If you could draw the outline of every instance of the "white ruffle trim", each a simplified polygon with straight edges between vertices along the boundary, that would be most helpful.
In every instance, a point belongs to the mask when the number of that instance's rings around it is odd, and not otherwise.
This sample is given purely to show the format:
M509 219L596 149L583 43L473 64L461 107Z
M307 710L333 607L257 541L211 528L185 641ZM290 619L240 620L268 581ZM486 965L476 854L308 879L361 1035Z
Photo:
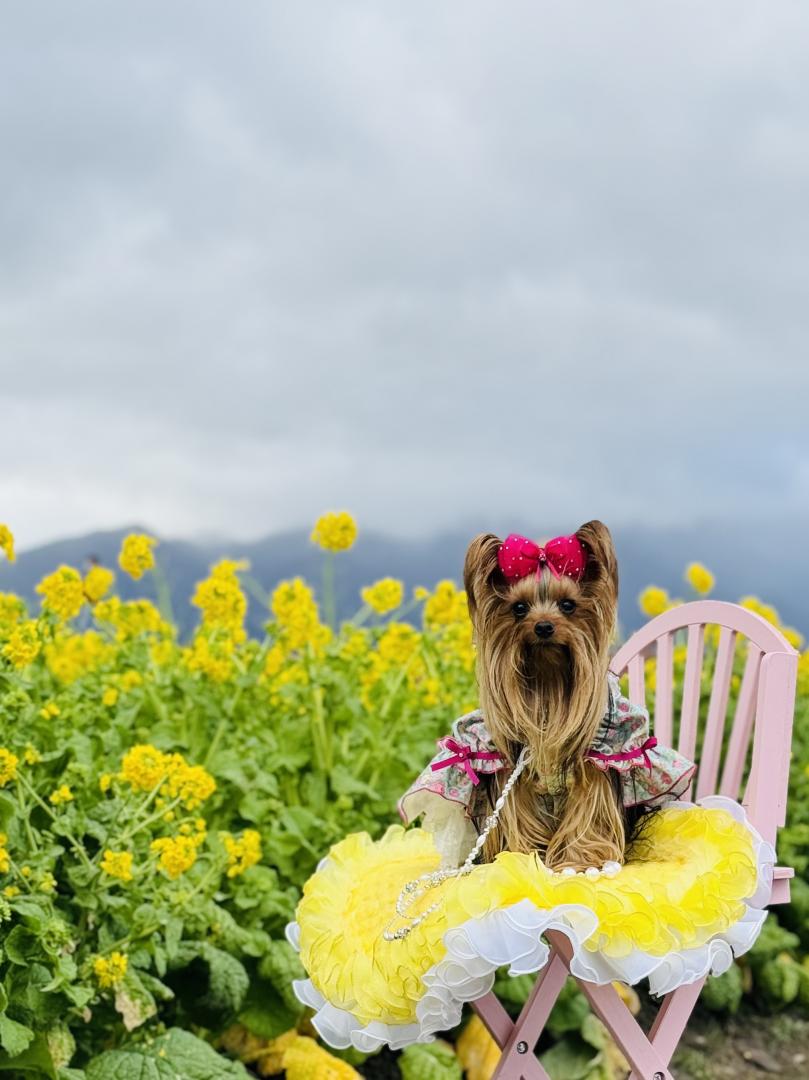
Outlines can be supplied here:
M586 905L558 905L552 909L538 909L530 900L524 900L448 930L445 935L446 956L422 976L426 989L416 1008L416 1023L392 1026L379 1021L363 1024L350 1013L330 1004L308 979L294 981L293 988L300 1001L314 1010L313 1025L327 1044L338 1049L352 1046L365 1054L386 1045L395 1050L416 1042L432 1042L436 1033L455 1027L460 1022L463 1004L480 998L492 988L497 968L508 966L510 976L537 973L546 963L551 949L540 937L549 930L564 933L572 944L571 974L580 979L602 985L616 980L632 985L648 977L651 992L659 996L711 974L720 975L754 944L766 917L776 852L749 823L743 808L733 800L713 795L696 803L674 802L666 808L678 810L696 807L724 809L748 828L754 837L758 884L752 896L746 898L745 913L738 922L700 947L654 956L638 950L618 959L585 949L585 943L597 929L597 916ZM287 940L299 950L299 926L293 922L287 926Z

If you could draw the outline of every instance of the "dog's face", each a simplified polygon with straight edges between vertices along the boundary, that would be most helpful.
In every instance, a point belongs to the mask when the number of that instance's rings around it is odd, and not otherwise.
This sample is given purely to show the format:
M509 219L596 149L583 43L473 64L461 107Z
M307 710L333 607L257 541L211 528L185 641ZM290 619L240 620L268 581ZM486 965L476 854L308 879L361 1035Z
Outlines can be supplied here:
M578 669L603 655L610 641L615 622L618 586L616 557L609 530L601 522L593 521L581 526L576 535L584 547L587 557L584 574L580 582L565 576L557 578L546 565L539 575L531 574L512 583L506 580L498 566L499 538L490 534L477 537L468 548L464 570L464 580L471 617L480 649L485 651L489 677L496 679L498 665L532 684L563 675L569 681Z

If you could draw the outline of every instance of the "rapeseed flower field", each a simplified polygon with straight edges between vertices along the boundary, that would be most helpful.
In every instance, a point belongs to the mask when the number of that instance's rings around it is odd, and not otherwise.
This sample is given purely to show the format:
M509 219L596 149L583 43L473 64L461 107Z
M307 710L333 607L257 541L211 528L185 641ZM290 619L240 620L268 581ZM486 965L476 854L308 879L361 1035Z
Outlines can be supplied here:
M323 583L318 593L299 576L275 583L269 595L263 637L247 636L247 563L225 558L214 564L191 596L200 618L191 639L182 642L169 615L147 599L122 600L115 592L117 574L137 580L160 572L158 541L140 533L124 539L116 567L57 567L39 582L37 611L11 593L0 591L0 1071L69 1080L143 1076L212 1078L285 1074L292 1079L357 1077L370 1064L354 1053L336 1056L320 1045L290 987L302 971L283 934L306 879L331 844L354 830L379 835L392 820L396 800L421 768L454 718L475 706L474 649L464 592L449 580L406 593L402 582L388 576L362 588L354 618L335 625L333 592L340 554L354 544L358 526L349 513L325 513L310 535L324 553ZM772 916L761 946L707 1001L708 1007L733 1010L744 992L756 1008L809 1007L809 864L809 651L802 652L789 824L780 857L798 869L793 904L780 927ZM489 1077L497 1057L483 1028L474 1020L450 1040L404 1052L396 1066L404 1077ZM555 1053L588 1054L592 1076L610 1077L620 1067L605 1035L572 990L556 1006L575 1020L557 1024ZM692 563L684 574L689 597L709 595L715 582L709 569ZM638 600L650 618L682 600L650 586ZM530 987L509 979L502 992L515 1009ZM15 558L13 532L0 524L1 558ZM777 612L755 597L740 601L780 626ZM804 646L797 631L781 628L797 648ZM654 665L649 662L647 685L654 686Z

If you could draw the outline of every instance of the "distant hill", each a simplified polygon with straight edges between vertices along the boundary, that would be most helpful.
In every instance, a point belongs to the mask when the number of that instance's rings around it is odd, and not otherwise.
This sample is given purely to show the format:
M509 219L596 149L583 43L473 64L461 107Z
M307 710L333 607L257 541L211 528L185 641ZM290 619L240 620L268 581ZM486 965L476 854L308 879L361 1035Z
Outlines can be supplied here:
M688 589L682 581L683 568L692 560L703 561L717 576L716 598L734 600L751 592L777 607L785 621L805 633L809 632L809 567L806 561L771 558L767 552L790 553L790 544L784 537L806 535L806 530L774 521L757 529L725 522L678 528L657 529L641 527L614 530L621 574L621 624L626 633L644 622L636 603L637 594L649 583L660 584L676 596L688 598ZM249 559L252 578L268 593L279 579L301 574L317 589L320 582L321 552L311 545L305 532L288 532L250 542L161 540L158 550L160 564L169 582L174 612L183 633L189 633L198 615L188 602L196 582L206 575L209 565L222 556ZM383 576L401 577L409 589L416 585L431 586L446 576L460 582L463 557L472 532L466 530L413 540L362 531L354 549L338 556L337 593L339 617L346 618L359 608L359 587ZM141 526L135 526L60 540L20 553L15 564L0 563L0 591L17 591L37 607L35 584L61 562L84 568L92 558L117 570L116 560L122 537L132 531L151 531ZM155 596L150 575L136 583L118 570L117 587L122 597ZM268 609L251 596L249 626L252 633L260 633ZM510 528L531 535L531 527L514 521Z

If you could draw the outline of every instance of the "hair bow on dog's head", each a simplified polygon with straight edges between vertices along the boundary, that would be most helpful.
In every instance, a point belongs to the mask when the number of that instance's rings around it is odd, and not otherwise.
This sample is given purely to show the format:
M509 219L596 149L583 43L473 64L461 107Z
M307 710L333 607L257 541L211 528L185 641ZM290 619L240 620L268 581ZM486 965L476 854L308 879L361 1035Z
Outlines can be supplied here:
M583 578L587 559L586 552L581 542L575 534L554 538L542 547L531 540L517 534L510 534L498 550L498 566L510 584L530 574L540 575L543 566L547 566L556 578L567 576L578 582Z

